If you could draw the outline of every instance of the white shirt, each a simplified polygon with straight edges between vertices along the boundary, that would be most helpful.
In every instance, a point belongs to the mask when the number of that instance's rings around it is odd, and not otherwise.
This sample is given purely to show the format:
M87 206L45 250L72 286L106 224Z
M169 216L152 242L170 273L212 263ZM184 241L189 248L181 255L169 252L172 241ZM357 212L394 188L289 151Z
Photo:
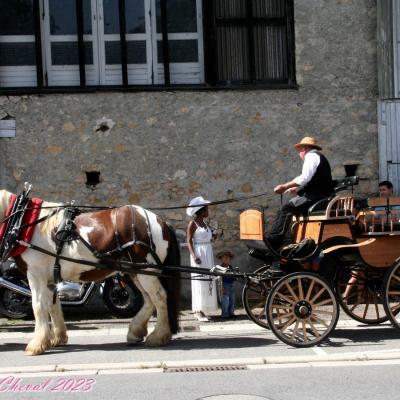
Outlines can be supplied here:
M304 185L310 181L314 175L320 163L320 157L316 150L313 149L305 154L301 175L300 175L293 179L294 182L300 186Z

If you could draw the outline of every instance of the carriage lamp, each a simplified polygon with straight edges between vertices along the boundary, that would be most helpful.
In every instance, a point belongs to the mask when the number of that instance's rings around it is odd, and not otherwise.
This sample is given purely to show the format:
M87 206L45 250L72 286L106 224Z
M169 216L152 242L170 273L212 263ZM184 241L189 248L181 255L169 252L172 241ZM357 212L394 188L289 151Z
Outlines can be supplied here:
M346 177L355 176L357 172L358 166L361 164L357 163L350 163L348 164L344 164L344 166Z
M100 183L100 171L87 171L85 172L86 176L86 181L85 183L86 187L92 190L95 190L96 186Z

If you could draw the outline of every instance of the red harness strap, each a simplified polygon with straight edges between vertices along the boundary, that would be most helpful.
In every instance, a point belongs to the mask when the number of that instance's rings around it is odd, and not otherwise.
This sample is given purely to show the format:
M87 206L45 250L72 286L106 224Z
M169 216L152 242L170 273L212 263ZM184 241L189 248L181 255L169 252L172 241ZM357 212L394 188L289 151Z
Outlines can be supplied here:
M38 218L40 213L43 200L38 198L32 198L29 202L25 213L23 217L22 224L23 225L34 223ZM35 225L31 225L22 229L19 235L19 240L22 240L28 243L30 243L35 229ZM19 255L23 253L27 248L18 244L10 253L10 257L14 257ZM10 203L6 212L6 218L10 215L17 197L14 193L11 198ZM5 233L6 228L7 224L3 223L0 228L0 241L2 240Z

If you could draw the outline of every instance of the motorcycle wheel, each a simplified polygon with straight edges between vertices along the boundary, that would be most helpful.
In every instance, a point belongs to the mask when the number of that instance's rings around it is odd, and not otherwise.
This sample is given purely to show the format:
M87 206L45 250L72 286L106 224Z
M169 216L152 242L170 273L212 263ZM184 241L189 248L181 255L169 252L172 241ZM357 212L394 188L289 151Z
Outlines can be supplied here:
M32 311L31 300L30 298L21 294L15 292L7 288L1 287L0 290L0 313L7 317L11 319L22 319L32 315Z
M143 306L143 298L139 290L128 276L120 276L116 277L112 277L105 280L103 292L103 299L107 307L111 313L117 316L125 318L133 318Z

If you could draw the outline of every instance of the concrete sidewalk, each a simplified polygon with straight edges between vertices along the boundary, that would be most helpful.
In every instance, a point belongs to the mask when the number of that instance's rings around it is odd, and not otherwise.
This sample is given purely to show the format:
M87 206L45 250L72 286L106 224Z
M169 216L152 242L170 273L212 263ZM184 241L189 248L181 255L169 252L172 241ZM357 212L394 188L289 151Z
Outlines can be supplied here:
M248 318L244 310L236 310L236 317L228 319L222 319L218 313L212 313L208 315L209 321L199 321L190 310L182 311L180 313L179 333L192 332L199 332L250 331L271 332L256 324ZM99 336L126 333L129 324L131 319L81 319L66 321L69 337L92 335ZM34 323L33 319L28 321L0 319L0 338L29 338L33 337ZM360 323L348 318L341 318L337 324L337 328L344 329L353 329L361 325ZM149 332L152 331L156 323L156 318L152 317L149 322Z
M91 326L96 325L100 327L105 326L126 324L130 322L132 318L121 318L113 317L106 313L102 313L102 309L91 308L93 309L84 311L80 307L75 315L71 312L72 306L68 311L64 312L66 323L69 329L79 329L89 325ZM209 321L205 322L199 321L191 310L184 310L180 311L179 324L182 331L196 330L202 325L210 325L222 323L229 324L237 324L247 322L256 325L248 318L244 308L235 310L236 317L228 319L222 319L220 316L220 311L208 314ZM0 317L0 333L7 330L16 331L21 329L25 330L33 329L34 325L34 320L13 320ZM150 326L156 322L156 317L150 318Z

